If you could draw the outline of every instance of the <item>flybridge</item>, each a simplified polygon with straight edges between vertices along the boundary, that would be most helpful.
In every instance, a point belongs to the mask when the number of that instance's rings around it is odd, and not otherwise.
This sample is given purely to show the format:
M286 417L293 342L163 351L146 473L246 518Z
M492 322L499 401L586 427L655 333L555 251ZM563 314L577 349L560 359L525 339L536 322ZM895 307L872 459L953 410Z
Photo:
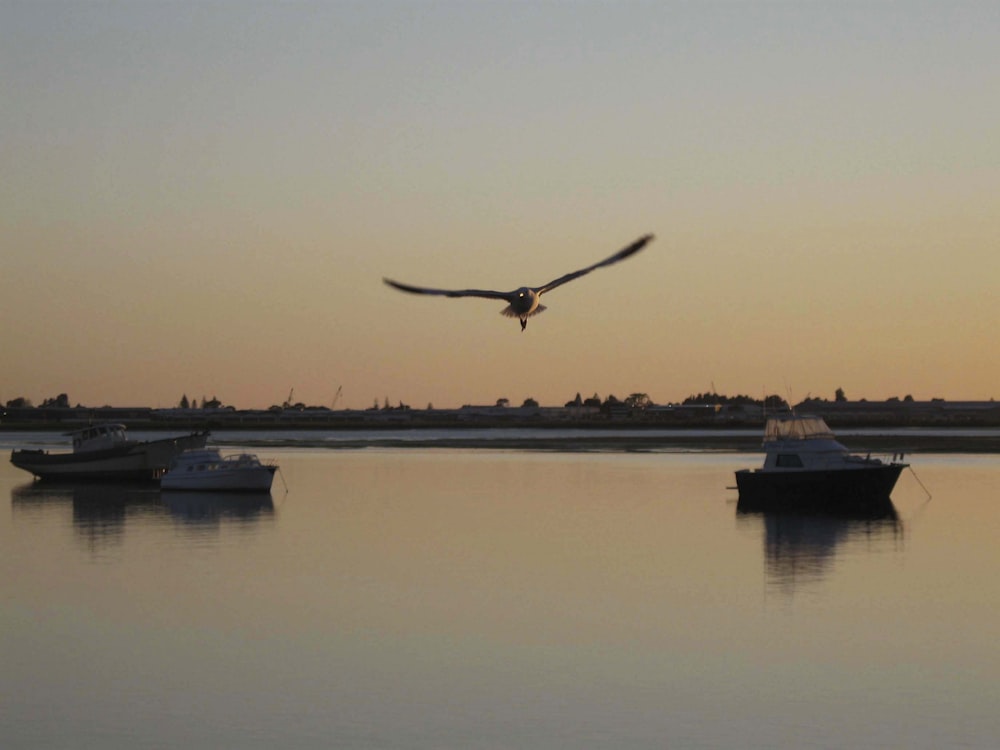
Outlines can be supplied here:
M786 415L779 417L772 417L768 419L765 428L764 443L792 440L834 440L835 436L821 417Z

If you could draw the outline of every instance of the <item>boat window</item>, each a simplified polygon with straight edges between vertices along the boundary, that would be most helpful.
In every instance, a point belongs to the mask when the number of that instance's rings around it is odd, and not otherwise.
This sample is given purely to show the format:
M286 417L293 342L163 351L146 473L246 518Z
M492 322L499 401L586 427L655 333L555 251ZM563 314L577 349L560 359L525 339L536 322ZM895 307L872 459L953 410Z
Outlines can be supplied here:
M800 468L804 466L798 454L779 454L776 458L776 466L786 468Z

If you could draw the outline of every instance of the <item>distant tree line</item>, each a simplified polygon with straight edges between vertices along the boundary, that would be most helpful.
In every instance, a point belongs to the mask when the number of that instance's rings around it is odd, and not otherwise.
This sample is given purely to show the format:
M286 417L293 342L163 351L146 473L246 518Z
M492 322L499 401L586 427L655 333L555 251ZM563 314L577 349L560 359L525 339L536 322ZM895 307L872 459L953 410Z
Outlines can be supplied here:
M712 392L689 396L680 403L684 405L707 405L740 406L748 405L761 406L767 409L781 409L788 408L787 402L779 396L772 395L759 400L745 395L729 396ZM621 400L611 394L602 400L596 392L592 397L586 399L582 398L581 393L577 393L574 399L565 403L566 408L581 407L588 407L606 410L612 407L622 406L631 409L643 409L657 405L647 393L635 392Z
M651 398L646 393L632 393L622 401L612 394L603 399L596 393L589 398L585 399L578 392L573 400L567 402L563 405L568 408L581 407L608 409L609 407L623 405L630 408L644 408L655 405Z
M70 408L69 396L65 393L61 393L58 396L44 399L39 408ZM9 400L4 404L8 408L32 408L33 404L30 399L23 397L19 397Z
M210 399L203 396L201 400L201 409L217 409L224 408L223 402L214 396ZM181 399L178 404L178 408L183 409L198 409L198 399L189 400L186 394L183 394Z
M786 399L774 394L759 398L741 394L730 396L712 391L688 396L680 403L684 405L711 405L731 407L752 406L770 410L789 409ZM564 403L565 408L591 408L607 412L616 408L643 409L657 405L647 393L635 392L621 400L612 394L602 398L596 393L585 399L578 391L574 398ZM215 396L190 399L185 392L178 403L179 409L236 410L231 406L227 406ZM297 411L330 410L327 406L309 406L301 402L293 402L291 391L287 400L280 405L271 406L270 411ZM67 393L61 393L56 396L43 399L38 408L72 408ZM393 407L386 396L381 405L375 400L372 411L408 411L411 407L401 401ZM4 406L9 409L35 408L31 399L22 396L5 401ZM885 403L913 403L915 397L907 395L902 398L896 397L885 399ZM836 388L833 401L837 403L846 403L848 399L843 388ZM522 401L521 408L539 408L539 402L530 397ZM803 403L829 403L829 399L807 396ZM511 401L507 398L497 398L496 407L511 407ZM936 398L930 400L942 403L946 399ZM861 398L858 403L866 403L867 399ZM427 409L432 410L433 406L429 403ZM75 408L84 408L78 403Z
M769 410L780 409L787 409L788 405L784 398L773 394L760 399L745 395L727 396L713 392L693 395L686 398L682 403L688 405L753 406L759 406Z
M643 409L657 405L647 393L634 392L622 400L611 394L602 399L597 393L586 399L578 392L575 398L565 403L565 407L595 408L605 411L617 407L633 409ZM787 408L786 402L777 395L768 396L764 399L755 399L747 395L728 396L712 392L696 394L686 398L682 403L686 405L723 405L728 406L757 405L768 409ZM203 409L214 410L228 408L217 396L190 399L185 392L178 403L180 409ZM55 397L44 399L39 408L71 408L68 394L62 393ZM269 408L274 411L283 410L296 410L301 411L328 408L319 406L308 406L304 403L287 401ZM391 406L387 396L380 407L377 398L371 410L398 411L410 410L409 406L401 401L397 406ZM6 402L6 408L32 408L33 404L29 398L19 397ZM539 402L530 396L523 401L522 408L539 408ZM495 401L497 407L509 407L511 403L508 398L500 398ZM843 390L837 389L836 401L844 400ZM905 401L912 401L912 396L907 396Z

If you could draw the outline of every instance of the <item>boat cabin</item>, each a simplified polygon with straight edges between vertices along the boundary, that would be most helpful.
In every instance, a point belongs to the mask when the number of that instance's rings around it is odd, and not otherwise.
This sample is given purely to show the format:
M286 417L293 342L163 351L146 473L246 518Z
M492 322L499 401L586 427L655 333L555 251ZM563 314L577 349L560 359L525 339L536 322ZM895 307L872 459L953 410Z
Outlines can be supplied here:
M119 424L102 424L93 426L71 433L73 449L74 453L103 450L119 446L128 442L125 425Z
M770 418L766 424L763 444L766 454L762 471L799 471L861 468L883 463L877 459L852 455L846 447L838 441L824 420L819 417L790 415Z
M189 450L177 456L170 461L169 469L173 472L201 472L230 471L249 468L258 468L262 465L256 455L244 453L227 456L222 456L218 449L212 448Z

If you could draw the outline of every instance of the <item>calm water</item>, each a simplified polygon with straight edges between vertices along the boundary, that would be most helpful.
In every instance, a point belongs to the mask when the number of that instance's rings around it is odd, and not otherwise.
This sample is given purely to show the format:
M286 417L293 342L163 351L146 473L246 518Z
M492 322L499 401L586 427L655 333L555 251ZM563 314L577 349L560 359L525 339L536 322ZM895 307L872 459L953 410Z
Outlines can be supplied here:
M880 521L784 518L737 514L732 471L758 463L760 456L726 453L594 454L414 448L349 450L277 448L258 452L280 462L288 493L277 478L270 500L173 496L152 489L42 488L4 460L0 466L0 494L10 509L0 515L0 746L7 748L993 748L1000 736L1000 506L1000 456L912 456L919 480L904 472L893 498L899 519ZM0 446L22 443L23 437L0 436Z

